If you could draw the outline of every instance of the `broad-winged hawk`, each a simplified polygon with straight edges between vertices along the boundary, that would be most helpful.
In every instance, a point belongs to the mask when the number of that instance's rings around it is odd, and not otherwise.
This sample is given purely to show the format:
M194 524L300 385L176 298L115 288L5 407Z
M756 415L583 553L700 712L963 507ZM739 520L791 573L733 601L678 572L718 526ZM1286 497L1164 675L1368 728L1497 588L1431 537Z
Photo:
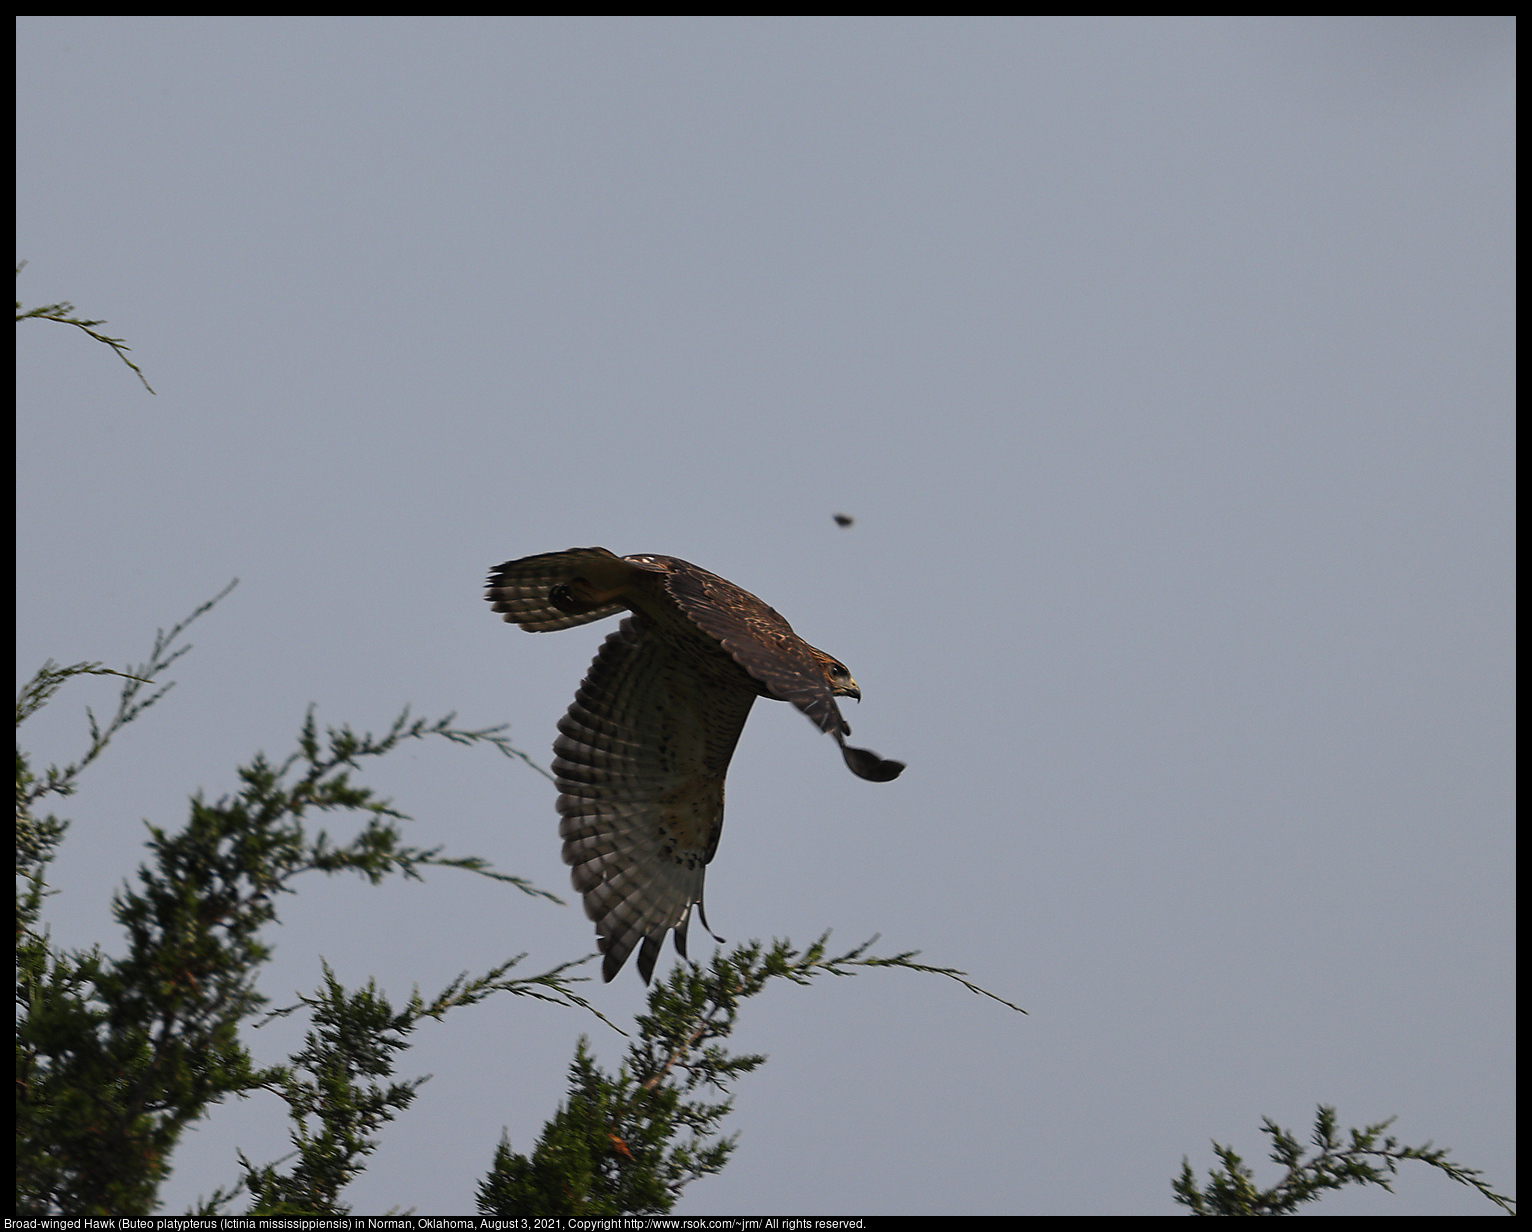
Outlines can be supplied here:
M667 931L674 929L677 950L684 958L691 907L696 904L705 928L703 876L717 849L722 826L725 772L756 696L790 701L839 743L847 766L862 779L889 781L905 766L844 743L850 732L835 699L861 695L845 665L800 639L774 609L730 582L685 561L658 555L617 556L604 548L583 548L508 561L490 572L486 597L505 620L533 632L570 628L626 610L630 613L602 645L560 726L554 749L563 855L596 929L607 982L615 976L636 946L640 976L648 983Z

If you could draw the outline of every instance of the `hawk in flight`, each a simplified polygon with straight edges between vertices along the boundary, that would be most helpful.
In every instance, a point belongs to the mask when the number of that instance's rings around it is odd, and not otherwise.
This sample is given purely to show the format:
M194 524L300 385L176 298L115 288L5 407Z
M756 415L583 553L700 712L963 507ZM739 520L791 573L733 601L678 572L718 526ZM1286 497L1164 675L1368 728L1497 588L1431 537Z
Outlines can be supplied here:
M852 773L875 782L895 779L905 766L844 743L850 731L835 698L861 696L846 666L802 640L772 607L720 577L672 556L618 556L602 548L581 548L509 561L490 572L486 597L503 618L532 633L570 628L626 610L630 613L602 645L560 726L554 749L563 855L597 932L604 980L611 981L637 946L639 973L647 984L667 933L674 928L677 951L684 957L691 907L696 904L706 929L703 892L705 870L721 837L725 772L756 697L790 701L837 741Z

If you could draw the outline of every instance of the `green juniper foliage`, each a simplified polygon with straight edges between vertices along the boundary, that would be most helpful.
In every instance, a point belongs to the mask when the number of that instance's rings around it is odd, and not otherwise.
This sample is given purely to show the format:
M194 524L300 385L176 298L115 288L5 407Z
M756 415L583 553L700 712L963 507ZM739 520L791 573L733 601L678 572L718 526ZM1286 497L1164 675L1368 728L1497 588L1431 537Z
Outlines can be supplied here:
M275 766L260 755L239 771L242 789L217 803L193 797L187 824L175 834L149 825L151 861L113 897L113 914L128 938L125 956L55 950L40 922L49 868L68 823L35 810L45 796L72 794L80 773L122 727L166 694L169 684L140 696L188 647L175 645L180 634L217 599L156 639L148 661L118 675L125 678L116 714L103 728L90 714L90 743L80 760L36 774L24 750L17 751L18 995L17 1047L18 1209L29 1214L123 1214L151 1212L183 1129L228 1096L268 1090L288 1101L300 1163L284 1183L271 1168L259 1170L258 1206L272 1194L289 1203L295 1186L308 1196L306 1210L337 1210L336 1195L372 1143L364 1134L391 1118L417 1084L391 1088L380 1101L359 1077L390 1073L386 1058L416 1021L503 991L571 1005L586 1005L570 988L567 963L535 977L509 977L518 957L473 980L465 974L428 1005L415 996L404 1014L394 1014L372 988L349 996L331 979L308 1005L317 1031L291 1065L258 1069L240 1039L239 1029L264 1003L255 978L269 951L259 937L300 872L355 872L376 885L393 873L417 880L428 866L454 867L494 878L527 893L558 900L521 879L496 872L477 856L452 858L403 844L400 824L409 818L351 779L361 759L383 756L407 741L439 736L460 744L488 743L514 756L499 728L471 731L402 714L383 737L330 728L321 740L311 711L294 752ZM60 668L49 662L18 694L18 724L34 713L70 678L106 671L92 662ZM343 844L306 824L312 810L360 813L361 831Z
M859 967L895 967L949 976L979 994L1001 1000L965 980L962 972L914 964L914 951L885 958L866 956L876 937L840 956L826 957L828 932L801 954L787 941L776 941L768 952L754 942L714 956L710 965L678 963L667 981L657 983L648 996L649 1012L636 1019L637 1035L617 1076L606 1075L596 1066L582 1037L571 1068L569 1097L540 1137L531 1157L515 1154L503 1138L491 1174L479 1189L479 1213L507 1217L669 1213L685 1185L702 1176L721 1171L735 1147L737 1137L717 1138L719 1123L733 1106L730 1098L714 1103L691 1098L702 1087L727 1095L731 1081L766 1062L759 1054L733 1057L715 1043L733 1032L742 1001L761 992L773 978L806 985L817 975L853 976Z
M1254 1184L1254 1173L1231 1147L1214 1142L1213 1149L1224 1165L1221 1170L1211 1170L1207 1190L1199 1189L1189 1160L1184 1159L1182 1174L1173 1184L1177 1202L1198 1215L1284 1215L1294 1213L1299 1205L1317 1200L1324 1192L1351 1185L1377 1185L1392 1192L1391 1180L1400 1161L1417 1160L1439 1169L1454 1180L1474 1188L1509 1213L1515 1213L1513 1200L1492 1190L1481 1178L1481 1171L1452 1162L1446 1149L1434 1148L1429 1142L1419 1147L1401 1146L1391 1135L1378 1140L1394 1117L1360 1130L1351 1128L1349 1144L1337 1136L1335 1108L1320 1104L1311 1139L1318 1152L1310 1157L1294 1135L1266 1117L1261 1130L1272 1139L1271 1159L1288 1170L1276 1185L1263 1191Z
M75 316L76 306L66 301L25 310L19 300L15 307L17 322L30 319L44 319L75 326L92 338L112 348L127 366L133 370L148 392L154 393L142 371L126 354L130 349L122 339L111 337L96 331L94 327L106 323L100 320L88 320ZM27 262L19 262L16 270L18 277Z

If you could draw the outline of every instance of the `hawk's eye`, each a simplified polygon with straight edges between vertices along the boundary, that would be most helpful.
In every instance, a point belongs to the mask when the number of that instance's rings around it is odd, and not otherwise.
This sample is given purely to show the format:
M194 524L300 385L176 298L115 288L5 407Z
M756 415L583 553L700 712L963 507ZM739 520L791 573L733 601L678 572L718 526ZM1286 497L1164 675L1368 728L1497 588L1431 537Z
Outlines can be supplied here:
M830 674L837 678L849 675L847 668L835 662L830 668Z

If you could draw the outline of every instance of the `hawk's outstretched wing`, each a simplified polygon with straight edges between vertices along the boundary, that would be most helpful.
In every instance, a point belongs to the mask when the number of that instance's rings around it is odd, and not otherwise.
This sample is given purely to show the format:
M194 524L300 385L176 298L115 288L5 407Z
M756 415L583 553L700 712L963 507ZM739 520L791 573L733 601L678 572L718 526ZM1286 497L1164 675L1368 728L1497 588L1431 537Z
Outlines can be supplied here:
M666 932L675 929L677 949L684 957L691 906L702 908L705 867L714 857L722 827L724 777L755 696L789 700L837 740L852 772L878 782L897 777L904 765L844 744L848 729L835 697L861 695L845 666L800 639L775 609L723 579L677 558L644 555L621 557L592 547L507 562L491 573L487 596L504 618L532 632L572 627L628 608L633 614L605 641L560 726L554 761L565 860L597 930L605 980L611 980L636 947L639 972L648 983Z
M722 829L725 773L757 692L743 673L721 658L714 664L700 664L641 617L627 617L602 646L560 727L554 747L563 855L598 933L605 979L611 980L639 942L638 969L647 983L667 931L675 928L677 949L684 957L690 908L703 902L705 868L714 856Z

